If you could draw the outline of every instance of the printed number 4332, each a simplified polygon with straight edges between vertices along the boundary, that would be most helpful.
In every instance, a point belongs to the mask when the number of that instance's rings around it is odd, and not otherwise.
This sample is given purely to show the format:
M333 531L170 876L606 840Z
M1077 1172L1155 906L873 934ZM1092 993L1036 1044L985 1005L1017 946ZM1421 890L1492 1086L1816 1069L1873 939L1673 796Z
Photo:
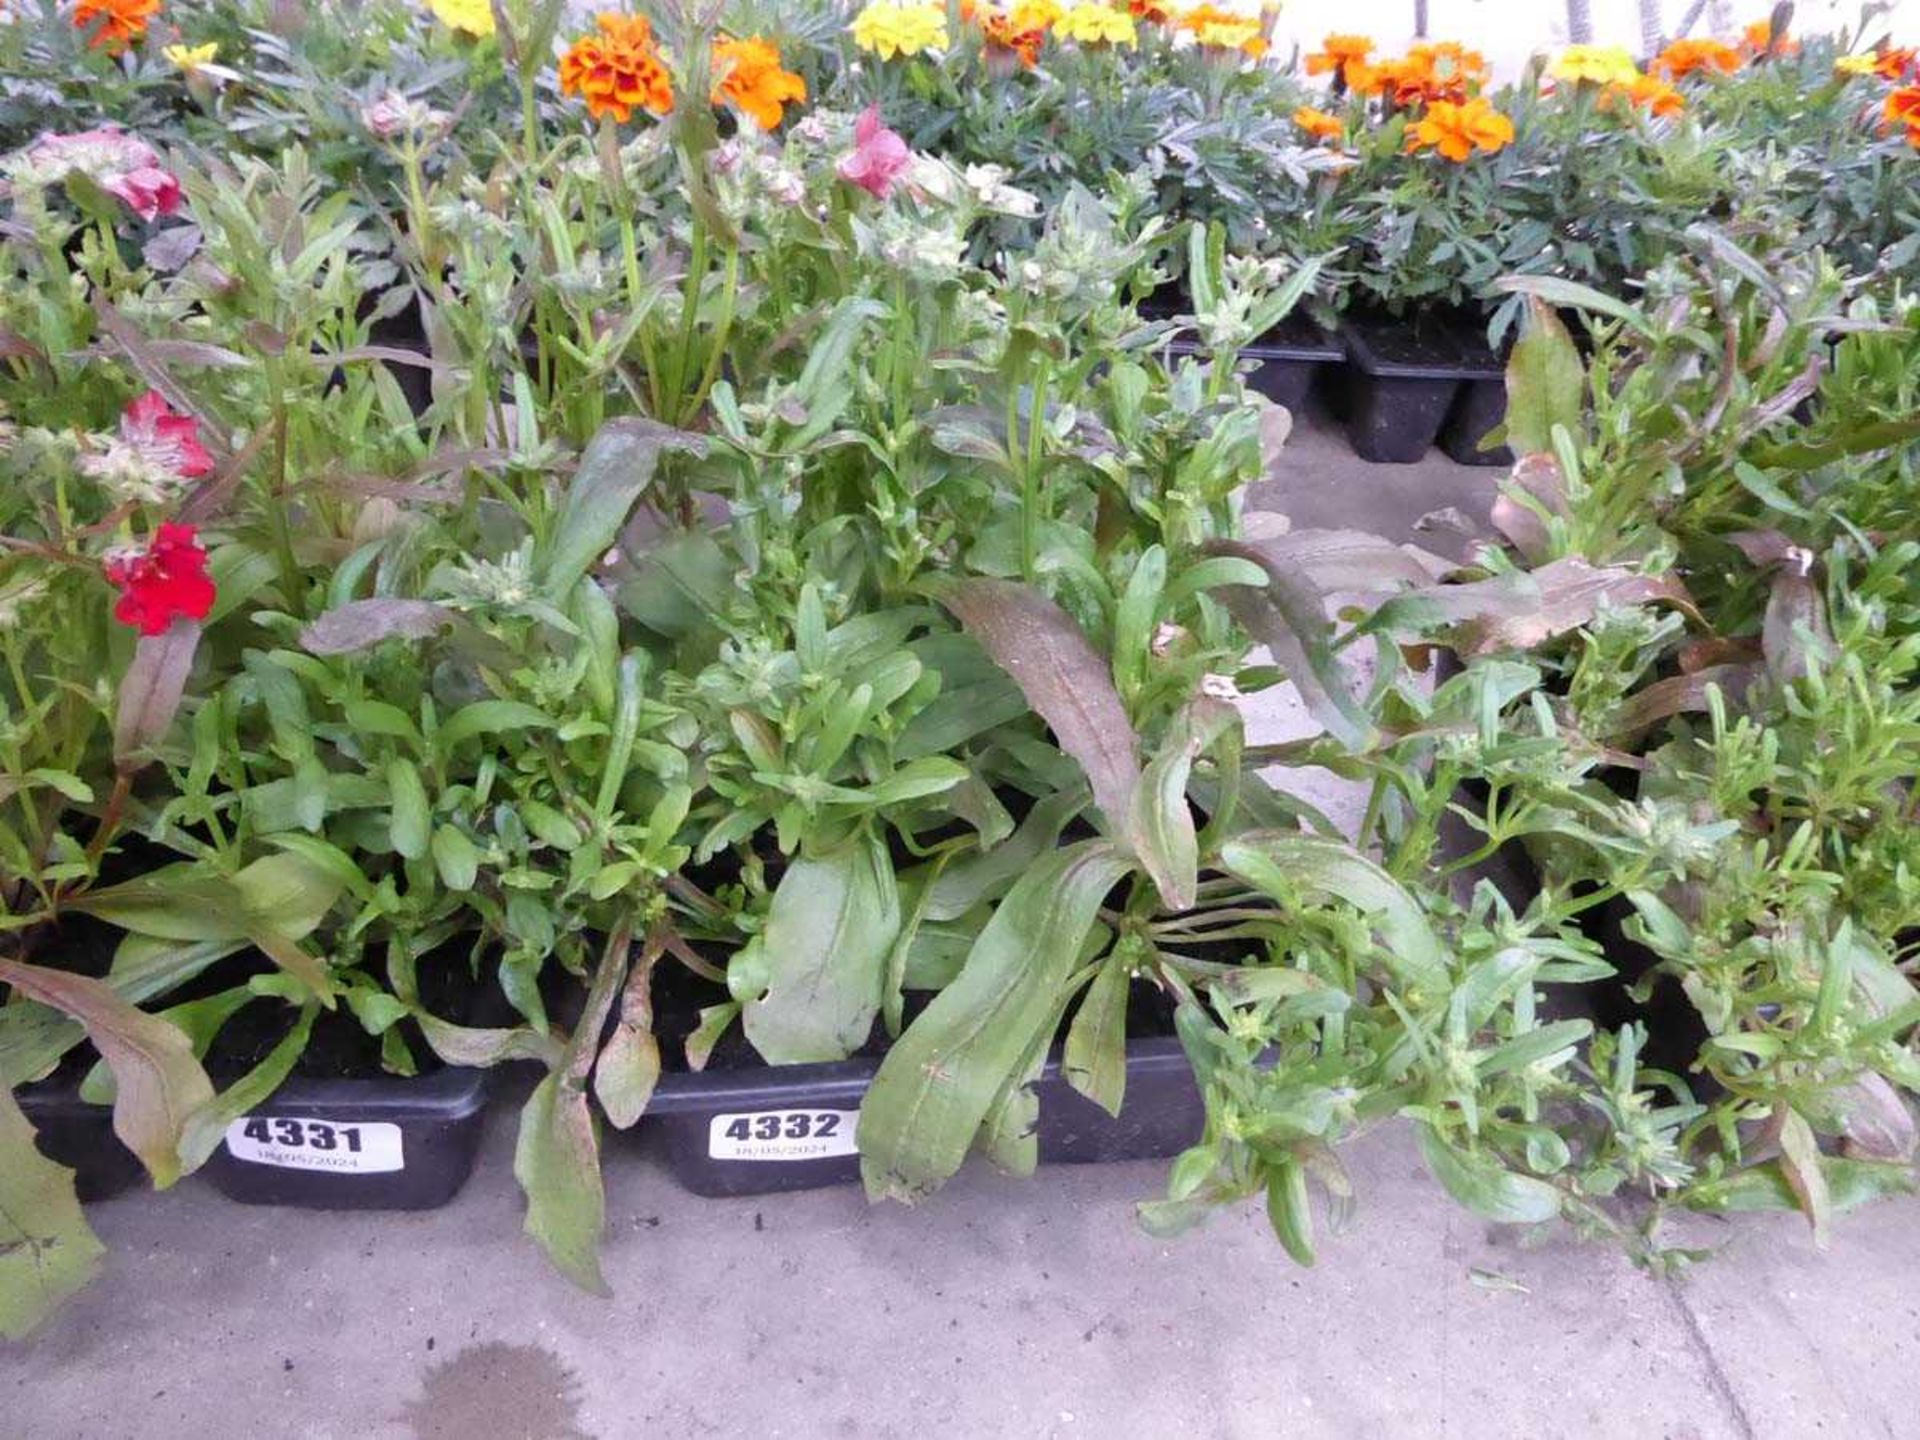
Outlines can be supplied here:
M737 1117L724 1130L725 1137L736 1141L789 1139L794 1140L831 1138L837 1133L843 1117L837 1112L812 1113L802 1112L783 1112Z

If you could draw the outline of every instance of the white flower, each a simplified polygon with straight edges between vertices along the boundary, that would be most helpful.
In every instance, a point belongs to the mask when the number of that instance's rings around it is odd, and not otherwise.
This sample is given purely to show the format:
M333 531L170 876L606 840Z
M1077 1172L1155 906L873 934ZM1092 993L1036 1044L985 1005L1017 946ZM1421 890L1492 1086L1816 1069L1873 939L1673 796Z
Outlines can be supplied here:
M1189 632L1182 626L1169 622L1161 622L1156 628L1150 644L1151 653L1155 656L1164 658L1171 653L1174 647L1186 639Z
M1007 172L1003 167L992 164L970 164L964 170L964 178L977 203L985 209L1024 218L1039 214L1039 199L1032 194L1006 183Z
M1244 697L1230 677L1213 673L1207 673L1202 676L1199 688L1201 694L1207 697L1227 701L1238 701Z

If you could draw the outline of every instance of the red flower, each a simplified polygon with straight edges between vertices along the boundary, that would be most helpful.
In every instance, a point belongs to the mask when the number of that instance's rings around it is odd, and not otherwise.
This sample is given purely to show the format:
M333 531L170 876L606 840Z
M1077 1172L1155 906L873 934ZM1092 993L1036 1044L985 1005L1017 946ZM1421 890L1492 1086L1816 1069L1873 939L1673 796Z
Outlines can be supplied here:
M837 170L840 177L867 190L883 201L890 196L895 179L911 164L911 153L903 138L882 123L877 102L862 112L856 124L854 149L841 159Z
M122 437L183 479L197 479L207 474L214 468L211 457L199 440L197 418L174 413L158 391L147 391L124 408L121 424Z
M199 544L194 526L169 522L160 525L144 551L109 557L105 564L106 578L123 592L113 611L116 619L149 637L165 632L176 618L203 619L211 610L217 591L206 571L207 553Z

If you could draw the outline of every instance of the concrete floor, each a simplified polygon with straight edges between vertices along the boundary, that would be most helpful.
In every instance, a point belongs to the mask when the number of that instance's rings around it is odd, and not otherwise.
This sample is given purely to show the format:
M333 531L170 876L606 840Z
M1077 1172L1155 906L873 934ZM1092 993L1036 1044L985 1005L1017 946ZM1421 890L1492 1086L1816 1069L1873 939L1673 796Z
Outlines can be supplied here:
M0 1440L266 1440L570 1440L657 1436L1275 1437L1364 1436L1902 1437L1920 1434L1920 1203L1902 1199L1843 1219L1825 1255L1792 1217L1752 1217L1704 1231L1726 1251L1678 1284L1645 1277L1613 1251L1559 1234L1537 1249L1446 1202L1398 1128L1367 1136L1345 1152L1362 1204L1354 1229L1324 1242L1317 1270L1291 1266L1252 1207L1173 1243L1152 1240L1133 1223L1132 1204L1164 1192L1161 1163L1052 1169L1024 1183L973 1169L921 1209L869 1208L855 1188L735 1201L693 1198L631 1140L608 1146L610 1302L573 1292L518 1233L522 1206L511 1176L511 1114L495 1113L477 1177L447 1210L419 1215L299 1214L236 1206L200 1183L98 1205L92 1215L111 1252L103 1276L26 1345L0 1350ZM1332 435L1308 425L1253 503L1289 514L1296 528L1352 525L1457 555L1465 539L1411 529L1419 515L1450 506L1482 525L1497 473L1430 460L1398 469L1361 465ZM1281 702L1262 724L1290 734L1298 724Z
M855 1187L734 1201L690 1197L629 1141L609 1147L608 1301L573 1292L517 1234L521 1206L511 1178L511 1115L495 1113L478 1177L448 1209L420 1215L294 1214L234 1205L201 1183L98 1205L93 1218L112 1251L105 1274L28 1345L0 1353L0 1434L23 1440L265 1440L616 1440L644 1436L1047 1437L1580 1436L1686 1437L1912 1436L1920 1409L1920 1206L1902 1200L1844 1219L1824 1256L1792 1218L1757 1218L1711 1231L1728 1249L1678 1285L1642 1276L1615 1252L1560 1235L1535 1250L1447 1203L1397 1129L1364 1138L1346 1152L1362 1205L1353 1230L1327 1242L1315 1271L1291 1266L1252 1207L1171 1243L1148 1238L1132 1221L1132 1202L1160 1193L1164 1167L1149 1163L1047 1170L1026 1182L974 1168L923 1208L869 1208Z

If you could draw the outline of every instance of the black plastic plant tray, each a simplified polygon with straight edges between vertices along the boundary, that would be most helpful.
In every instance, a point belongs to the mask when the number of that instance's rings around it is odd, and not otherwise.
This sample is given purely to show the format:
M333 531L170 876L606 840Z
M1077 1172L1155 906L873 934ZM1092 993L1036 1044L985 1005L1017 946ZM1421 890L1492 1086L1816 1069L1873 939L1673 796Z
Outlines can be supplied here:
M1305 402L1322 367L1340 362L1345 352L1339 340L1305 317L1292 317L1240 351L1241 362L1251 362L1248 384L1277 404L1297 413ZM1205 348L1189 337L1170 342L1170 355L1204 355Z
M227 1198L244 1203L323 1209L430 1209L449 1202L470 1175L482 1132L490 1075L484 1070L448 1066L414 1078L289 1079L259 1109L229 1125L225 1139L201 1171Z
M1456 463L1480 466L1510 466L1515 461L1512 451L1504 444L1482 449L1482 442L1489 432L1505 422L1507 397L1504 378L1484 378L1465 382L1461 387L1440 435L1440 445Z
M881 1060L864 1054L847 1061L663 1075L641 1129L656 1144L680 1184L697 1195L717 1197L767 1194L858 1182L860 1161L854 1145L858 1108ZM1048 1163L1088 1163L1169 1157L1197 1142L1204 1125L1204 1108L1187 1059L1177 1038L1153 1035L1128 1041L1125 1102L1117 1120L1070 1087L1060 1076L1057 1056L1049 1061L1035 1089L1039 1099L1038 1144L1040 1159Z
M86 1067L70 1072L66 1066L47 1079L18 1089L14 1097L36 1134L36 1146L45 1157L74 1171L76 1194L84 1203L107 1199L134 1187L143 1179L144 1169L137 1157L121 1143L112 1128L112 1107L92 1104L82 1099L78 1088Z
M1502 362L1465 324L1450 316L1422 316L1411 320L1361 315L1349 317L1342 327L1349 363L1344 373L1347 392L1339 408L1344 415L1350 444L1362 458L1377 463L1412 463L1423 457L1447 420L1463 382L1501 376Z

